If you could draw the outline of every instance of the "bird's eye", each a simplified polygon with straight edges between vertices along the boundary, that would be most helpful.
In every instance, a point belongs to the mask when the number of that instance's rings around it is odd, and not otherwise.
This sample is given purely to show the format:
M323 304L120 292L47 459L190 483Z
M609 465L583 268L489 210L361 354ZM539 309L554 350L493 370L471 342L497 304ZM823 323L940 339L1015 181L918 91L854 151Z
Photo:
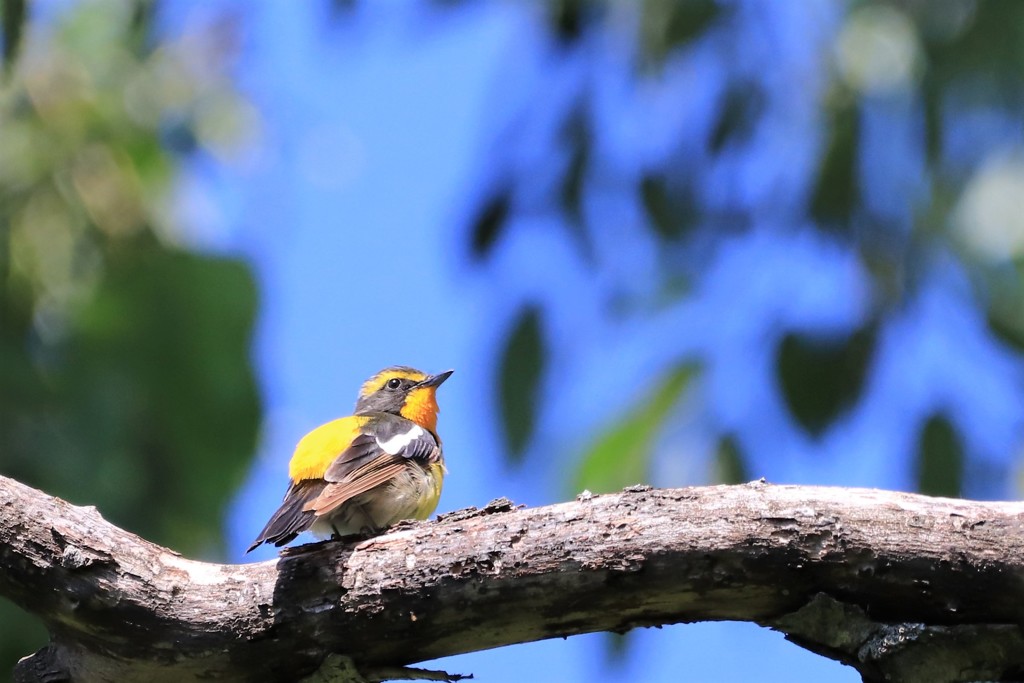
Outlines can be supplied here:
M394 378L389 380L386 384L386 388L393 390L400 388L401 384L401 380L397 378Z

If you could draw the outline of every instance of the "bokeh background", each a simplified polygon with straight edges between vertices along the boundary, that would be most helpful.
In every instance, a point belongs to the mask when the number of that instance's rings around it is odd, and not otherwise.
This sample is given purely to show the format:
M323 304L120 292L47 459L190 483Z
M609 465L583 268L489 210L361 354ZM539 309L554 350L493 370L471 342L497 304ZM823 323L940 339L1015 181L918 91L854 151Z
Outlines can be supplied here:
M378 368L397 363L457 372L440 393L449 476L439 512L485 503L499 495L536 506L639 482L675 486L752 480L878 487L977 498L1020 497L1024 398L1024 3L996 0L761 0L306 2L62 0L4 0L0 97L0 471L79 504L96 504L109 520L193 557L236 562L273 557L273 549L242 553L281 499L289 451L306 430L351 410L359 383ZM858 680L852 671L799 649L754 624L691 625L523 645L428 664L488 681ZM0 604L0 670L45 643L45 630L7 602Z

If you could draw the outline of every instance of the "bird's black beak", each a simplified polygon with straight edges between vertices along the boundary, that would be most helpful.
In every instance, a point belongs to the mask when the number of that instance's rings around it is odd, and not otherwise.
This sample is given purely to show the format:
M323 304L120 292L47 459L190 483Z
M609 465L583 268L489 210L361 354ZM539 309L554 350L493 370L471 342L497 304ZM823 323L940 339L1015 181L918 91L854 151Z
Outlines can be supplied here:
M430 376L418 383L418 387L439 387L455 370L449 370L438 374Z

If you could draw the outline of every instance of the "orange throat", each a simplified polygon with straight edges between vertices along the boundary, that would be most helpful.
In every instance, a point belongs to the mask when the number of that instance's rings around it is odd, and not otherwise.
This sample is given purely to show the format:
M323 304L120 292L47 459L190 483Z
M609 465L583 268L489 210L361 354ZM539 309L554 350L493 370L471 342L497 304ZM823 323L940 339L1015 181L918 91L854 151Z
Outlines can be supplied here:
M413 390L408 396L400 412L402 416L412 421L436 434L437 416L439 409L436 399L436 387L424 387Z

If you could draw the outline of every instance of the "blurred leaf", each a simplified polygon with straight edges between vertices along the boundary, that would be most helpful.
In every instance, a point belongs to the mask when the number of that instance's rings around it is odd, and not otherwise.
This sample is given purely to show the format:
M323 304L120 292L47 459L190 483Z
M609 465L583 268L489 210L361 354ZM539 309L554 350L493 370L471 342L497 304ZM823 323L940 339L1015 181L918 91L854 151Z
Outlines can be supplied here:
M718 117L709 140L709 150L716 154L732 142L743 142L749 139L765 108L765 96L762 88L759 84L748 81L731 83L724 96L718 113Z
M600 8L600 4L591 0L551 0L544 4L547 10L548 20L554 34L563 44L571 44L577 41L583 33L588 23L594 20L597 13Z
M964 454L961 441L953 425L945 416L937 414L930 417L921 431L918 450L917 469L918 490L923 493L936 496L957 497L961 495L964 475Z
M184 156L194 152L199 148L198 140L196 134L189 122L181 120L170 120L165 122L160 133L159 141L162 147L168 150Z
M655 440L672 408L698 372L700 367L695 363L687 362L666 373L651 393L635 406L620 420L603 431L584 456L571 480L574 494L586 489L596 494L619 490L625 486L646 482Z
M581 115L574 115L567 126L571 157L562 183L560 195L562 205L571 223L577 226L582 220L582 203L583 189L589 162L590 152L590 136L585 118Z
M583 206L585 185L590 167L593 136L588 118L587 108L581 104L577 104L567 118L562 131L562 136L569 148L570 160L561 184L559 197L566 221L579 245L584 256L589 259L592 255L589 240L587 236Z
M112 521L193 556L223 560L221 518L254 450L260 406L248 355L257 297L252 276L242 261L176 252L158 239L153 226L159 219L161 237L176 240L169 207L177 187L180 160L159 143L160 126L171 125L193 133L213 94L219 102L232 101L234 90L222 66L232 47L197 21L181 39L164 42L153 28L153 2L101 0L84 3L59 3L47 10L46 29L33 34L33 59L18 58L19 79L11 79L0 114L0 414L0 471L72 502L97 505ZM0 617L0 670L10 671L17 658L46 643L37 622L4 605ZM26 3L1 0L5 67L22 31Z
M2 38L3 44L2 55L3 67L6 74L11 72L21 44L21 40L27 17L25 0L0 0L0 23L2 23Z
M247 267L240 261L147 247L114 260L92 303L81 313L81 336L70 357L67 389L74 404L82 406L80 433L92 436L95 442L82 444L87 460L112 469L111 482L124 481L124 488L106 491L99 506L116 523L157 542L187 551L211 550L219 544L220 526L209 522L221 518L225 504L241 480L255 446L259 415L256 387L247 353L256 309L255 284ZM153 513L140 515L138 509L153 509Z
M911 2L907 6L920 30L926 69L923 76L922 88L927 158L931 165L940 162L943 137L943 100L954 87L958 98L973 98L983 107L1003 106L1014 112L1020 110L1021 74L1024 70L1024 2L985 2L959 3L950 11L937 11L932 2ZM964 88L965 83L971 83L972 87Z
M335 18L345 18L358 6L358 0L331 0L330 7L332 11L336 16Z
M1017 354L1024 354L1024 321L1017 317L1009 318L1001 316L995 311L989 310L987 318L988 326L998 340L1006 344Z
M649 64L661 65L668 54L677 48L690 42L708 30L724 9L714 0L644 0L641 12L641 42Z
M821 435L839 415L855 403L861 393L874 348L876 337L876 329L873 325L860 329L844 340L817 339L793 333L787 334L779 345L776 366L781 390L786 403L797 422L813 436Z
M0 641L0 652L3 656L2 664L9 667L3 673L6 677L12 673L14 665L21 657L26 656L38 650L46 645L49 639L49 635L40 620L4 598L0 598L0 627L3 637Z
M1011 264L1007 264L1003 267L990 270L985 284L988 302L986 314L989 328L1000 340L1008 345L1018 354L1024 353L1024 259L1018 258Z
M942 135L943 115L941 99L943 95L942 91L934 85L934 79L926 79L922 86L922 95L924 135L926 157L929 165L935 165L940 161L942 148Z
M745 458L735 437L730 434L720 438L715 456L715 480L721 483L732 484L745 483L752 479L747 469Z
M604 663L606 667L620 667L626 663L628 654L634 640L633 630L619 632L611 631L604 633Z
M650 223L658 237L664 240L678 240L700 221L699 210L690 189L685 187L670 188L668 180L664 176L651 174L644 177L640 183L641 198Z
M533 433L538 406L540 387L545 361L545 347L539 309L534 306L528 306L520 314L510 335L500 361L500 405L508 454L513 462L519 462Z
M856 99L846 92L836 97L831 107L831 116L828 126L828 142L816 176L816 185L811 198L810 212L815 221L823 227L844 227L848 225L856 206L860 204L860 187L857 172L857 158L860 140L859 115Z
M480 210L473 224L471 239L471 252L473 257L478 260L488 257L506 225L510 209L510 198L507 190L495 194Z
M145 35L150 33L156 10L156 0L135 0L132 7L131 29L131 35Z
M1024 67L1024 2L984 2L962 3L958 9L965 13L959 24L961 28L950 33L946 30L928 30L945 23L942 13L936 13L932 2L919 2L909 6L916 10L915 19L919 24L930 72L925 76L935 78L938 86L945 87L960 77L977 78L998 78L1008 88L997 88L985 94L998 96L1019 89L1021 72Z

